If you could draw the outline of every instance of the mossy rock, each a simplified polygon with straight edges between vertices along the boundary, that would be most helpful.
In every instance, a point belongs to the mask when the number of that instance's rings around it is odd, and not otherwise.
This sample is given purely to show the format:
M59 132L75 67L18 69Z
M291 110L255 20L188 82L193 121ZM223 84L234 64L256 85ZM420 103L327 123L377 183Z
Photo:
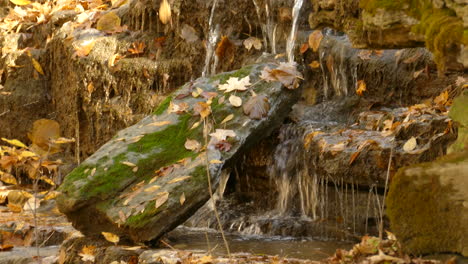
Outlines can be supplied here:
M260 72L267 64L259 64L246 67L237 71L221 74L210 79L200 78L181 87L160 104L153 113L136 124L121 131L67 176L60 188L61 194L57 199L59 208L72 222L75 228L90 236L100 236L101 232L111 232L120 236L122 240L130 239L136 242L146 242L154 240L181 224L209 199L208 184L208 175L210 175L213 190L217 186L221 170L257 141L269 135L273 129L280 125L298 98L298 91L285 90L279 82L267 83L259 80ZM218 92L217 96L212 99L210 120L213 120L213 128L233 129L237 136L231 141L232 147L228 152L210 147L199 153L186 149L184 145L187 139L196 140L201 143L205 142L203 134L203 125L193 128L195 123L200 122L200 116L194 114L193 106L200 102L207 101L201 96L193 97L191 92L197 87L206 92ZM227 102L228 95L217 90L217 84L226 82L232 76L237 77L250 76L251 82L256 84L251 88L255 93L266 95L271 107L267 116L259 120L252 120L242 112L242 108L235 108ZM175 104L186 103L189 107L188 111L183 113L172 113L168 111L171 102ZM159 206L155 206L157 198L167 191L168 199ZM251 97L251 92L236 92L245 103ZM155 177L155 170L171 167L163 177ZM220 123L228 114L234 114L234 118L225 124ZM176 178L191 176L184 180L173 182ZM207 163L212 160L220 160L221 163ZM226 99L224 103L219 103L222 96ZM181 203L181 196L185 196L185 202ZM276 65L267 65L271 68Z
M459 152L464 150L468 150L468 90L465 90L463 94L456 98L454 100L452 108L450 109L449 116L457 123L458 129L458 136L457 141L450 146L449 152Z
M387 212L391 224L391 228L406 251L416 255L448 252L459 253L468 257L468 152L445 156L436 162L424 163L400 169L391 182L387 200Z

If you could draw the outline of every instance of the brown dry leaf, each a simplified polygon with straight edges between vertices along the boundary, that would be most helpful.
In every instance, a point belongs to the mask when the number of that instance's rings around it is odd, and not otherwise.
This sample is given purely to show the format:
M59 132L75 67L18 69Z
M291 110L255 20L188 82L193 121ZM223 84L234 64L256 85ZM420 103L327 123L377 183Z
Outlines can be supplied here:
M183 205L184 204L186 199L185 194L186 193L182 193L182 194L179 199L180 204Z
M87 90L89 94L92 94L95 89L94 84L95 83L91 82L87 85Z
M21 6L27 5L31 4L31 1L27 0L10 0L10 2L16 5Z
M358 57L363 60L369 60L372 53L372 50L362 50L358 53Z
M313 61L308 65L312 68L315 69L320 67L320 65L319 61L315 60Z
M108 60L108 67L110 68L114 67L119 60L125 57L126 56L122 56L118 54L115 54L111 56Z
M417 146L417 141L415 137L411 137L403 146L403 150L406 152L410 152L414 150Z
M91 245L87 245L83 247L81 251L78 255L80 256L82 261L86 262L89 261L93 263L94 263L95 259L95 252L96 246Z
M132 55L136 55L143 54L146 47L146 44L143 42L133 42L132 45L133 46L126 51L130 52Z
M162 0L159 10L159 17L160 21L164 24L171 22L171 9L170 5L167 0Z
M185 102L180 103L178 104L174 103L171 101L168 108L168 113L172 113L181 114L185 112L189 109L189 105Z
M363 96L363 94L366 90L366 84L364 80L358 80L357 83L357 87L356 91L357 95L362 96Z
M88 41L83 41L82 43L78 45L74 45L75 52L74 55L75 56L81 57L85 57L89 55L95 44L95 40L86 40Z
M60 137L60 127L59 123L53 120L45 119L41 119L37 120L33 123L33 127L30 133L28 133L28 137L32 142L32 144L47 152L51 154L61 151L60 147L52 141Z
M250 117L252 119L256 119L260 120L261 119L267 115L270 109L270 105L268 99L265 95L259 95L255 96L252 96L243 106L244 113Z
M230 77L225 84L220 84L218 85L218 89L224 91L224 93L226 93L234 91L243 91L247 90L247 86L251 86L250 80L250 76L243 77L245 78Z
M291 89L295 89L299 87L299 79L302 79L302 75L297 69L296 63L292 62L288 63L283 62L275 69L271 69L267 66L262 70L260 78L268 82L273 81L278 81L282 83L286 88Z
M192 97L196 98L202 94L203 93L203 89L202 89L198 87L193 91L192 90L191 96L192 94Z
M303 54L309 49L309 47L308 43L305 43L301 45L300 49L300 53Z
M12 175L8 173L0 171L0 181L4 182L4 183L13 185L17 185L17 181L16 178Z
M112 6L110 7L115 8L117 8L127 3L129 1L127 0L111 0Z
M2 140L14 146L22 148L27 148L27 146L25 144L20 141L15 139L11 140L4 138L2 138Z
M185 175L187 176L183 176L175 178L169 181L168 184L176 183L182 181L186 180L187 179L191 178L191 176Z
M242 99L239 97L235 95L231 94L228 100L229 100L230 104L235 107L240 107L242 104Z
M209 163L212 164L222 164L222 161L218 160L210 160Z
M121 20L120 18L115 12L111 11L100 17L97 22L96 28L101 31L108 32L118 31L120 28L121 24Z
M250 51L253 46L256 50L260 50L262 47L262 41L258 38L254 37L250 37L246 39L245 39L243 43L244 47L248 50Z
M4 245L0 245L0 251L4 252L5 251L9 251L13 249L14 247L13 245L5 244Z
M323 134L323 132L318 131L314 131L314 132L307 134L304 139L304 147L307 148L309 147L312 142L313 138L318 135L321 134Z
M188 150L194 151L197 152L201 149L201 145L198 141L189 139L187 139L184 145L184 147Z
M226 61L231 62L234 60L235 47L234 43L231 42L227 36L222 36L222 37L216 48L215 53L219 59Z
M119 241L120 240L119 236L115 235L115 234L108 232L101 232L101 233L107 241L111 242L112 243L117 244Z
M169 193L167 192L161 192L156 195L155 202L155 207L156 209L160 207L162 205L167 201L169 197Z
M204 264L213 263L213 257L210 255L204 255L204 256L199 259L198 259L197 263L200 264Z
M201 118L205 118L210 115L211 111L211 108L209 104L205 102L197 102L197 104L195 104L194 108L193 108L195 112L201 116Z
M435 98L434 98L433 102L438 105L447 105L448 100L449 98L449 94L447 90L446 90L443 92Z
M222 120L221 124L222 124L226 123L234 118L234 114L231 114L227 116Z
M323 35L321 31L320 30L316 30L310 34L309 37L308 41L309 47L314 51L312 52L317 52L319 48L322 38L323 40Z

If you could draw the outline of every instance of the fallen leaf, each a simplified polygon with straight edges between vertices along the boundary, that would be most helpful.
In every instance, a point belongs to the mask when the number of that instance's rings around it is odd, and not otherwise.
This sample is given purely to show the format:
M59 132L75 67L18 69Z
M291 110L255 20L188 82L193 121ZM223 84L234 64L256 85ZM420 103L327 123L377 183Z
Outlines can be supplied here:
M302 75L297 69L295 62L286 63L282 61L279 66L275 69L271 69L267 66L263 69L261 73L260 78L268 82L274 81L278 81L282 83L286 88L291 89L295 89L299 87L299 83L298 79L302 79Z
M190 129L191 130L197 128L200 124L200 122L195 122Z
M438 105L442 105L443 106L447 104L449 98L449 94L447 90L445 90L435 98L434 98L433 102Z
M230 104L234 106L235 107L240 107L242 104L242 99L239 97L235 95L231 94L228 100L229 100Z
M235 45L231 42L227 36L222 36L222 37L216 48L215 53L218 58L222 60L227 61L230 63L233 61L234 57Z
M250 50L253 46L256 50L260 50L262 47L262 41L258 38L254 37L250 37L246 39L245 39L243 43L244 47L248 50L250 51Z
M198 141L189 139L187 139L184 145L184 147L188 150L194 151L197 152L201 149L201 145Z
M171 9L170 5L167 0L162 0L159 10L159 18L162 23L165 24L169 23L171 20Z
M315 60L313 61L308 65L312 68L315 69L320 67L320 65L319 61Z
M189 109L189 105L185 102L183 102L179 104L174 103L171 101L168 108L168 113L174 113L181 114L185 112Z
M183 205L184 204L186 199L185 194L186 193L182 193L182 194L179 199L180 204Z
M364 80L359 80L358 79L357 84L356 94L360 96L363 96L363 94L366 90L366 84Z
M210 115L211 111L211 108L209 104L205 102L197 102L194 107L194 111L202 117L200 118L205 118Z
M197 263L200 264L205 264L212 263L213 261L213 257L210 255L205 255L203 256L199 259L198 259Z
M230 151L231 147L232 149L232 144L225 140L221 140L223 141L220 141L215 144L215 148L220 150L222 151L226 151L226 152Z
M258 96L253 96L244 104L243 109L244 113L250 117L252 119L261 119L267 115L270 109L270 105L268 99L265 95L256 95Z
M250 76L246 76L246 77L239 79L241 78L234 77L230 77L225 84L222 84L218 85L218 89L224 91L224 93L226 93L234 91L243 91L247 90L247 86L251 86L250 80Z
M204 91L200 88L198 86L195 90L195 91L192 92L192 97L196 98L202 94L203 92Z
M168 120L164 121L154 122L147 125L148 126L154 126L158 127L163 126L170 124L171 124L171 121L166 121Z
M160 207L162 205L167 201L169 197L169 193L167 192L161 192L156 195L155 202L155 207L156 209Z
M142 137L143 139L144 135L139 135L134 137L133 137L128 140L129 143L135 143L141 140Z
M189 43L195 42L199 40L198 34L194 28L184 23L181 29L181 37L186 41Z
M183 176L175 178L169 181L168 184L171 184L186 180L187 179L191 178L191 176L186 175L188 176Z
M95 44L95 40L93 38L92 40L88 40L84 41L80 44L74 45L74 47L75 51L74 56L83 57L85 57L89 55Z
M314 30L309 36L308 42L309 46L313 51L313 52L317 52L319 48L322 38L323 40L323 35L321 31L319 30Z
M233 130L217 129L216 130L214 133L211 133L209 134L210 136L218 141L226 140L229 137L235 137L236 135L236 134Z
M101 31L108 32L116 31L120 28L121 24L121 20L120 18L115 12L111 11L100 17L97 22L96 28Z
M161 188L162 187L158 185L154 185L150 187L149 187L144 190L144 192L153 192Z
M358 53L358 57L363 60L370 60L370 57L372 53L372 50L362 50Z
M0 181L1 181L7 184L16 185L18 184L16 178L12 175L8 173L0 171Z
M27 0L10 0L10 2L16 5L21 6L27 5L31 4L31 1Z
M122 161L121 163L127 166L132 167L136 167L137 165L128 161Z
M222 161L218 160L210 160L209 163L212 164L222 164Z
M422 69L418 71L415 71L413 74L413 78L416 79L420 76L419 75L426 69Z
M305 43L301 45L300 49L300 53L303 54L309 49L309 47L308 43Z
M417 141L415 137L411 137L403 146L403 150L406 152L410 152L414 150L415 149L417 145Z
M27 148L27 146L20 141L15 139L11 140L4 138L2 138L2 140L14 146L22 148Z
M101 232L101 233L107 241L111 242L112 243L117 244L119 241L120 240L119 236L115 235L115 234L108 232Z
M234 114L230 114L224 118L221 122L221 124L225 124L226 123L234 118Z
M133 42L131 47L130 49L129 47L127 51L131 53L132 55L136 55L143 54L146 47L146 44L143 42Z
M32 62L33 66L37 72L41 74L42 75L44 75L44 72L41 65L40 64L35 58L31 57Z
M96 247L92 245L87 245L83 247L81 251L78 255L80 256L82 261L86 262L89 261L94 263L95 259L95 251Z

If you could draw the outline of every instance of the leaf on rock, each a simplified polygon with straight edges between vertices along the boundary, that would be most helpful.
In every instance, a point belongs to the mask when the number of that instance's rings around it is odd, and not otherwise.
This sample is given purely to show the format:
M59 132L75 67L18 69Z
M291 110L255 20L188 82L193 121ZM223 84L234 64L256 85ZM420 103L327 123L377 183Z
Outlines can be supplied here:
M320 67L320 65L319 61L315 60L313 61L308 65L313 69L315 69Z
M10 2L16 5L21 6L27 5L31 4L31 1L27 0L10 0Z
M186 41L189 43L198 41L199 39L198 35L195 29L192 27L186 24L183 24L181 31L181 37Z
M93 263L94 263L95 259L95 251L96 247L92 245L86 245L88 246L84 246L81 251L78 255L80 256L82 261L85 262L89 261Z
M122 161L124 162L120 162L123 164L130 167L136 167L137 165L128 161Z
M121 20L120 18L115 12L111 11L100 17L97 22L96 28L101 31L107 32L118 31L120 28L121 24Z
M417 145L417 141L415 137L411 137L403 146L403 150L406 152L410 152L414 150L415 149Z
M309 49L309 47L308 43L305 43L301 45L300 49L300 53L303 54Z
M356 94L360 96L363 96L363 94L366 90L366 84L364 80L359 80L358 79L357 84Z
M131 48L127 48L129 49L127 51L133 55L136 55L143 54L146 47L146 44L143 42L133 42Z
M260 50L262 47L262 41L258 38L254 37L250 37L246 39L245 39L243 43L244 47L248 50L250 51L253 46L256 50Z
M449 97L449 94L447 90L446 90L443 92L435 98L434 98L433 102L438 105L443 105L441 106L447 105Z
M11 140L4 138L2 138L2 140L14 146L22 148L27 148L27 146L25 144L20 141L15 139Z
M265 95L257 95L250 97L250 98L244 105L243 107L244 113L250 117L252 119L256 119L260 120L261 119L267 115L270 109L270 105L268 99Z
M190 139L187 139L184 145L184 147L188 150L197 152L201 149L201 145L198 141Z
M171 20L171 9L170 5L167 0L162 0L159 10L159 18L162 23L165 24L169 23Z
M232 144L225 140L222 140L215 144L215 148L219 149L219 150L228 152L232 148Z
M13 185L17 185L17 181L16 178L12 175L8 173L0 171L0 181L4 182L4 183Z
M222 164L222 161L218 160L217 160L213 159L215 160L210 160L209 163L212 164Z
M217 89L224 91L224 93L226 93L234 91L243 91L247 90L247 86L251 86L250 80L250 76L247 76L241 79L240 79L236 77L230 77L225 84L220 84Z
M144 192L150 192L150 193L155 191L161 188L162 187L158 185L155 185L151 186L145 189Z
M42 75L44 75L44 72L41 65L40 64L35 58L31 57L31 59L33 66L37 72L41 74Z
M205 118L210 115L211 111L211 108L209 104L205 102L197 102L197 104L195 104L194 108L193 108L195 112L201 116L201 118Z
M267 66L262 70L260 78L268 82L274 81L278 81L282 83L286 88L291 89L295 89L299 87L299 83L298 79L302 79L302 75L297 69L297 64L294 62L287 63L283 62L275 69L271 69Z
M241 98L237 96L232 94L231 96L230 94L229 100L230 104L234 106L235 107L240 107L242 104L242 100Z
M75 51L74 56L83 57L85 57L89 55L95 44L95 40L87 40L78 45L74 45L74 47Z
M115 235L115 234L108 232L101 232L101 233L107 241L111 242L112 243L117 244L119 241L120 240L119 236Z
M167 120L165 121L161 121L148 124L147 126L154 126L158 127L163 126L170 124L171 124L171 121L167 121Z
M236 135L236 134L233 130L217 129L216 130L214 133L209 134L210 136L218 141L226 140L229 137L235 137Z
M191 176L187 175L185 176L183 176L175 178L169 181L168 184L171 184L186 180L187 179L191 178Z
M156 195L155 202L155 207L156 209L160 207L162 205L167 201L169 197L169 193L167 192L161 192Z
M168 108L168 113L174 113L181 114L185 112L189 109L189 105L185 102L183 102L179 104L174 103L171 101Z
M180 204L183 205L184 204L186 199L185 194L186 193L182 193L182 194L179 199Z
M227 116L222 120L221 124L225 124L226 123L234 118L234 114L230 114Z
M314 51L312 52L317 52L319 48L322 38L323 40L323 35L321 31L320 30L316 30L310 34L309 37L308 41L309 47Z

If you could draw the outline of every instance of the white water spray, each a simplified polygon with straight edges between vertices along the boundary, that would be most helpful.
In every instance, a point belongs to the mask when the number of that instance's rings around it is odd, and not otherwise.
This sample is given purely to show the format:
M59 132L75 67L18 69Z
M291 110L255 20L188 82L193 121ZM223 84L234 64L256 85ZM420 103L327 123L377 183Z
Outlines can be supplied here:
M210 16L208 25L209 35L206 50L205 64L202 73L202 77L204 77L208 74L209 76L210 72L210 67L211 63L214 53L214 48L216 44L219 37L219 25L213 26L213 19L216 7L218 0L214 0L213 3ZM211 73L214 71L212 68Z
M303 4L303 0L295 0L292 12L292 26L291 30L286 46L286 53L288 58L288 62L293 62L294 60L294 47L295 45L298 25L298 20L300 12L301 9Z

